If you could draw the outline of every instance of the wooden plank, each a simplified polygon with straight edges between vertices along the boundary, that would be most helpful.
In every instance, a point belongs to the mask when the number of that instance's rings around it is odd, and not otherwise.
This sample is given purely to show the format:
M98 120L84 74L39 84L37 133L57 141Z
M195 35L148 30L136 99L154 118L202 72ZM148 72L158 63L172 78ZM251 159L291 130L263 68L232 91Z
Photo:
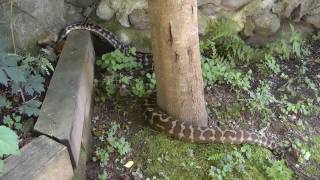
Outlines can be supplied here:
M32 141L21 149L21 155L17 156L11 156L5 160L5 165L4 170L0 174L0 179L7 180L27 180L31 179L38 180L68 180L72 179L73 175L73 170L68 151L67 147L45 136L40 136Z
M70 157L75 168L78 163L83 133L88 133L83 130L84 127L90 119L90 109L94 75L94 62L95 58L93 46L91 39L90 33L86 31L75 31L70 34L65 44L58 63L51 81L36 124L34 128L37 131L41 133L55 138L70 148L71 152Z

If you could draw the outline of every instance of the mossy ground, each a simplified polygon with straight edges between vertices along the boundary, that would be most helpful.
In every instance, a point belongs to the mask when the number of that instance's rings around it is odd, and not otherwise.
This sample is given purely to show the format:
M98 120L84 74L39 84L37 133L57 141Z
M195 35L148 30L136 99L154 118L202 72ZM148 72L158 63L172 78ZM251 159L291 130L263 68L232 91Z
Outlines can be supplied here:
M132 139L131 143L136 144L142 141L146 142L139 150L134 158L137 167L141 168L147 177L156 177L162 179L168 178L171 179L211 179L209 175L211 166L219 166L221 160L233 151L240 151L241 147L236 145L212 144L193 144L173 139L162 134L156 133L148 129L143 129L136 134ZM250 178L254 177L257 179L263 179L267 176L265 170L261 168L261 164L268 164L267 159L271 157L269 151L263 148L249 145L253 154L260 154L262 162L255 162L250 159L246 158L242 165L245 165L245 171L239 173L236 169L225 177L226 179L243 178ZM209 160L211 156L213 160Z
M312 137L311 138L311 144L313 145L310 145L311 149L310 151L312 152L310 160L309 165L306 170L308 173L312 174L316 177L320 177L320 170L319 172L320 164L320 135Z

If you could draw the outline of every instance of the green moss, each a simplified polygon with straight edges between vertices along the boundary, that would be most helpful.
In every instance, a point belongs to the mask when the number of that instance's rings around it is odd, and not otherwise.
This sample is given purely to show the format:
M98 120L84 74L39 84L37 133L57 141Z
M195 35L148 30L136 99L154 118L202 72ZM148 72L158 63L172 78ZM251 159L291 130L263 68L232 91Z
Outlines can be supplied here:
M315 177L320 177L320 173L318 168L314 166L309 166L306 168L306 172L307 172Z
M310 174L311 174L315 177L320 177L319 164L320 166L320 136L316 136L311 139L313 145L312 146L310 149L311 154L310 163L306 169L306 171Z
M227 109L225 111L221 113L222 117L222 119L235 118L239 118L241 117L241 113L244 109L244 105L240 103L234 103L229 106L225 108Z
M315 161L319 166L320 164L320 136L315 136L317 137L314 137L312 141L313 141L314 145L311 149L312 154L311 155L311 159L315 160Z
M279 162L277 161L271 161L272 155L268 149L250 145L241 146L218 144L193 144L180 141L152 131L148 129L145 129L138 132L132 139L132 144L140 144L139 149L134 158L137 168L141 168L144 175L151 177L155 176L161 179L169 178L170 179L212 179L209 174L215 177L216 173L213 169L217 169L224 170L231 167L231 170L222 178L227 179L236 179L241 178L252 179L253 177L256 179L264 179L269 175L265 173L267 169L272 167L273 162ZM292 172L285 167L280 167L289 172ZM143 141L147 142L141 145ZM288 177L289 180L292 177Z

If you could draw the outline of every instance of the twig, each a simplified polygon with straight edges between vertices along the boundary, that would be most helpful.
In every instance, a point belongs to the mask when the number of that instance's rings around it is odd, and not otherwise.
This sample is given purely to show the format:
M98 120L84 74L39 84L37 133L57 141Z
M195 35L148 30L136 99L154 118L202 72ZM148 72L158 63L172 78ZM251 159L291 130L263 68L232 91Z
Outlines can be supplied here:
M25 97L23 93L23 91L20 87L19 91L23 101L24 104L25 102Z

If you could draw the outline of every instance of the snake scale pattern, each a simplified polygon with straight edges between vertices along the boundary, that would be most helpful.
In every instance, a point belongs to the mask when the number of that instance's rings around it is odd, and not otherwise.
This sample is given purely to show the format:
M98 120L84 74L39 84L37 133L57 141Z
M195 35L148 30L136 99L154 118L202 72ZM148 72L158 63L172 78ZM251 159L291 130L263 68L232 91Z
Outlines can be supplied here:
M146 120L148 121L152 128L156 129L158 131L163 132L179 139L185 140L190 142L201 143L212 143L219 142L217 143L240 144L247 143L252 144L256 144L267 148L271 150L277 150L280 146L279 144L267 137L254 132L243 130L222 129L216 126L214 127L201 127L190 124L174 118L174 117L168 115L157 106L155 98L150 98L145 100L145 108L144 115ZM75 30L86 30L91 32L99 36L109 42L114 48L118 49L122 52L126 53L130 53L129 50L130 46L126 45L117 38L113 33L93 24L74 24L68 26L61 32L59 37L58 42L66 38L69 33ZM140 52L136 52L135 56L138 62L140 62L145 66L152 66L152 54Z

